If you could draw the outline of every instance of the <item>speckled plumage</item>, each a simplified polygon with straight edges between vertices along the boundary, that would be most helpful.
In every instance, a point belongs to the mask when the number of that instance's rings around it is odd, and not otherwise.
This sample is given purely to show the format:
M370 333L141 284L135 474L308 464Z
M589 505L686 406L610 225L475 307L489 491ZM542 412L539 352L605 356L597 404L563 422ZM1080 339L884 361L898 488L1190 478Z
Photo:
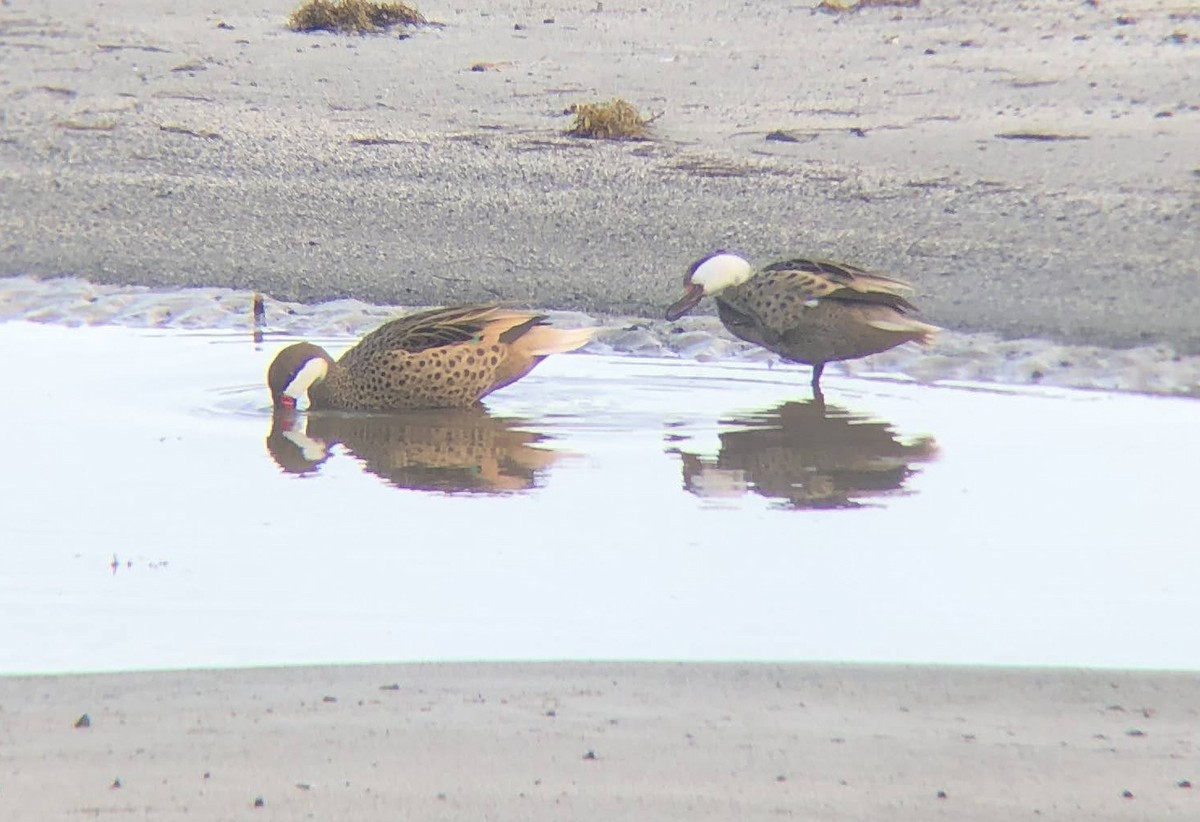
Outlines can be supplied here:
M905 297L912 287L900 280L842 264L797 257L767 265L741 283L719 290L714 296L722 323L737 337L762 346L792 361L814 366L813 386L819 389L820 372L826 362L858 358L877 353L910 341L929 343L937 328L907 316L916 309ZM684 297L668 314L677 315L699 301L699 295L691 299ZM694 264L685 282L690 285L690 275L705 259Z
M275 404L280 406L283 391L307 361L322 356L328 364L327 374L307 390L312 408L371 411L440 407L467 407L486 395L523 377L548 355L581 347L590 337L591 329L561 330L548 327L544 316L491 305L434 309L393 320L370 333L335 361L320 348L304 342L280 351L267 377Z
M724 290L716 298L720 319L734 335L763 346L793 361L812 365L860 357L886 350L907 341L922 340L931 333L932 327L905 316L916 309L903 295L912 289L897 279L869 273L849 266L806 259L794 259L767 265L744 284Z

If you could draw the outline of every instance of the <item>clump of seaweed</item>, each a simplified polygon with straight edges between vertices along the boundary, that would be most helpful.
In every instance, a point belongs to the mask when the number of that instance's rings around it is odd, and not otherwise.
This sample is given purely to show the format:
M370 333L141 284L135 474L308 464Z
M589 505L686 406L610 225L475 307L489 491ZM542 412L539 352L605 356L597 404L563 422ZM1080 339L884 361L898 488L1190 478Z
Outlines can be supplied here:
M920 0L823 0L815 9L827 13L837 13L854 12L865 8L880 7L888 7L915 8L920 6Z
M606 102L585 103L572 105L568 111L575 114L575 119L567 135L596 139L623 140L645 140L649 135L649 126L653 118L643 118L636 107L631 103L621 98L615 98Z
M306 32L322 30L338 32L366 33L377 32L397 25L421 25L427 22L426 18L415 8L402 2L379 2L375 0L308 0L295 9L289 18L288 25L293 31Z

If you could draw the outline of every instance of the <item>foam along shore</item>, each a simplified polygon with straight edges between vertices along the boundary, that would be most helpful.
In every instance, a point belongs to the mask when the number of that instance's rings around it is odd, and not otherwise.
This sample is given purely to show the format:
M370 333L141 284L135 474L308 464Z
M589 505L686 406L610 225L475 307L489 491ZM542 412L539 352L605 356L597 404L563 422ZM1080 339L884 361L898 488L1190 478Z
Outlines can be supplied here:
M5 767L0 783L8 820L144 817L158 820L259 818L299 818L372 820L468 818L721 820L787 817L832 820L1023 819L1195 819L1200 812L1197 736L1200 684L1194 674L798 664L563 663L429 664L226 670L0 678Z
M923 382L950 381L985 382L1200 396L1200 355L1183 356L1167 345L1114 349L1031 339L1005 340L996 335L942 332L930 349L909 345L856 361L830 364L830 373L863 376L875 374L903 375ZM119 325L131 327L252 331L254 293L218 287L171 289L96 284L77 278L0 277L0 321L19 320L68 325ZM646 317L596 317L575 312L547 312L565 327L600 325L601 329L587 351L711 360L777 361L779 357L730 336L714 316L685 317L674 323ZM331 340L359 336L387 320L417 307L383 306L347 299L310 305L264 298L266 331L276 334Z

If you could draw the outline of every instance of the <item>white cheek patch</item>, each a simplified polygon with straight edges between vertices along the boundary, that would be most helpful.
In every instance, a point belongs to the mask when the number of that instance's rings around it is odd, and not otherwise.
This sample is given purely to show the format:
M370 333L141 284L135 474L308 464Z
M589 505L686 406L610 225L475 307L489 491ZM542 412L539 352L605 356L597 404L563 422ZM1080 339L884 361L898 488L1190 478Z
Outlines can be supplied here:
M329 365L322 357L314 357L306 362L283 390L282 394L294 400L296 410L303 411L307 410L311 405L309 394L309 389L327 375Z
M713 256L698 267L692 274L691 283L702 286L705 294L714 294L726 288L738 285L749 279L752 270L748 262L737 255L725 253Z

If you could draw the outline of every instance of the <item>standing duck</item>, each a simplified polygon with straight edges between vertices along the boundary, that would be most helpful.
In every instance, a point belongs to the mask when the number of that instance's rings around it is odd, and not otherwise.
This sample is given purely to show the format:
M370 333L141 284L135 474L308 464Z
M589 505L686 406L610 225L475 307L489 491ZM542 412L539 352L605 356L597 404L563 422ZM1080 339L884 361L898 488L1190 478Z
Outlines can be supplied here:
M666 319L674 321L695 307L704 296L715 296L720 321L733 335L771 350L788 360L813 365L812 386L815 395L820 396L820 378L826 362L860 358L911 341L928 344L939 329L907 315L916 310L903 295L913 291L906 282L843 264L800 258L772 263L756 272L744 258L721 249L692 263L684 278L685 295L667 310Z
M280 350L268 369L268 386L276 408L380 411L420 408L469 407L490 393L525 376L548 355L578 349L590 340L593 329L562 330L550 327L542 315L488 305L433 309L390 321L368 334L335 361L322 347L304 341Z

